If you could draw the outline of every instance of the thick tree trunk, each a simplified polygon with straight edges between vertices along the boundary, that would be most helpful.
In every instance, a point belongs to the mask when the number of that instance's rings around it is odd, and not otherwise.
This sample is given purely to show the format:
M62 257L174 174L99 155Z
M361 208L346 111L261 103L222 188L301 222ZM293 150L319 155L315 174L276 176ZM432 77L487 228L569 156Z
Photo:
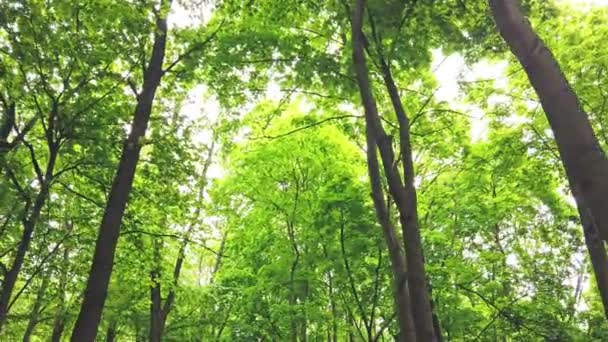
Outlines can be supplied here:
M551 52L535 32L528 21L522 14L516 0L489 0L490 7L499 32L521 64L539 98L554 135L572 192L577 202L583 202L589 213L589 219L594 222L602 239L608 241L608 160L602 150L591 126L587 115L581 107L577 97L562 72L558 63Z
M74 328L71 340L75 342L94 342L107 294L108 287L112 271L114 257L122 219L131 190L142 143L148 124L156 91L160 83L163 72L162 68L165 52L167 29L166 17L158 17L157 22L153 48L150 62L145 73L142 92L138 96L130 134L124 144L121 157L105 209L96 243L92 264L80 312ZM158 15L164 15L165 8Z

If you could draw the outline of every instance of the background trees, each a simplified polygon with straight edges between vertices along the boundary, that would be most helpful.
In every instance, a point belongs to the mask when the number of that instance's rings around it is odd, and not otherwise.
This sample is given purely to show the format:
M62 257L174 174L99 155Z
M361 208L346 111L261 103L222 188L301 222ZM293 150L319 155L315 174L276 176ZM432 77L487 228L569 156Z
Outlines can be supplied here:
M403 267L412 247L403 243L397 192L391 191L388 176L392 172L416 190L418 224L426 277L418 278L434 314L432 334L449 341L543 340L602 341L608 336L602 299L605 265L604 242L579 219L547 120L525 73L499 37L486 2L438 1L367 2L362 9L361 50L377 109L377 119L386 133L385 151L393 151L392 163L367 156L375 142L369 144L352 57L352 1L224 1L212 3L91 1L86 4L60 1L6 1L0 4L0 187L0 340L80 340L73 332L80 315L92 314L83 298L89 278L94 253L113 253L114 261L104 257L108 297L97 309L89 334L108 341L273 340L379 341L406 338L399 316L407 312L394 295L412 290L412 267ZM606 8L547 1L523 1L522 10L557 59L586 113L600 145L605 148L606 99L603 45ZM123 197L124 215L108 226L116 246L94 248L107 204L113 202L112 185L127 141L136 142L134 160L131 192ZM446 83L439 55L463 60L463 76ZM145 102L144 120L133 125L134 109ZM481 65L502 75L496 80L474 71ZM368 167L377 161L373 199ZM153 53L157 45L166 39L163 60ZM455 98L442 98L439 93L449 87ZM152 58L156 79L150 87ZM411 161L416 175L406 169Z

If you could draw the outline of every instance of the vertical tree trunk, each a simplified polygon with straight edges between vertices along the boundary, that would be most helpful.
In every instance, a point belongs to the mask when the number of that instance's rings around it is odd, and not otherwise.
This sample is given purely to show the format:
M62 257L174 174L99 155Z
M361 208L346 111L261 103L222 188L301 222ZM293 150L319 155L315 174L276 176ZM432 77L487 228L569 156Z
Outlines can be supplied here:
M107 294L108 287L112 271L115 252L123 216L131 190L142 144L142 140L145 136L156 91L160 83L163 72L162 68L165 52L167 29L166 12L167 8L161 8L158 12L152 52L150 62L145 72L142 92L138 96L130 134L124 144L121 157L103 216L95 248L93 259L81 308L72 334L71 341L76 342L94 342Z
M529 22L522 14L516 0L489 0L490 7L499 32L525 70L532 85L538 95L554 135L560 156L565 169L572 193L576 201L584 231L586 242L591 258L603 304L608 317L608 273L605 247L599 239L608 240L608 160L601 148L589 121L587 114L583 110L576 95L562 72L556 59L540 38L534 31Z
M59 281L59 304L55 316L53 325L52 338L51 337L52 342L60 342L62 337L65 326L65 311L66 313L65 304L65 295L67 284L68 277L69 255L69 251L68 247L64 247L64 250L62 264L63 269ZM71 224L69 224L67 229L71 230Z
M369 79L369 74L365 59L364 46L366 41L362 31L365 0L357 0L352 21L353 60L362 102L365 111L368 147L368 168L372 185L372 194L379 220L387 233L385 233L393 267L394 276L397 281L397 292L402 291L406 283L406 279L400 279L400 275L405 276L405 267L401 265L401 271L394 268L401 258L394 245L396 238L382 193L382 188L376 154L376 145L379 150L390 193L397 205L408 251L408 266L415 267L412 270L408 269L410 285L415 287L410 293L417 296L413 300L410 314L401 311L411 308L404 309L399 303L397 307L402 339L412 340L413 336L408 325L413 316L416 338L421 341L436 341L426 283L419 232L417 228L417 221L415 209L415 191L413 187L413 179L408 179L405 188L400 178L390 137L386 135L381 123ZM401 134L409 133L409 126L402 126ZM404 139L403 143L408 143L407 149L401 152L406 155L409 150L409 139ZM409 175L413 177L413 167ZM404 162L404 169L409 166ZM411 163L411 153L409 158Z
M163 334L166 313L163 307L160 278L160 264L161 256L160 254L161 246L159 241L154 241L154 261L157 263L154 268L150 273L151 284L153 284L150 289L150 334L149 338L150 342L160 342ZM180 253L178 257L178 263L181 268L181 260L183 251L180 248Z
M408 269L408 278L413 306L412 310L417 331L419 338L430 341L438 336L437 331L439 327L435 323L431 302L430 292L427 286L427 278L424 263L422 240L418 223L417 206L417 195L414 183L415 175L410 138L410 123L402 104L398 89L391 74L390 67L382 57L381 63L383 78L399 123L400 142L404 180L403 187L397 186L391 193L396 203L399 212L403 235ZM398 173L393 173L393 177L398 177Z
M594 271L596 283L598 288L603 305L605 317L608 319L608 258L603 240L599 236L598 231L587 208L583 206L579 206L579 212L584 232L585 241L589 254L592 266Z
M50 275L50 271L46 270L48 271L44 272L42 282L36 294L36 297L31 309L30 315L23 338L23 342L29 342L34 331L38 323L41 309L44 297L48 283Z
M602 150L591 126L587 115L583 110L576 95L563 74L558 63L551 52L535 32L528 21L522 14L516 0L489 0L490 7L499 32L521 64L539 98L554 135L572 192L577 202L584 202L584 206L588 209L589 217L597 228L600 236L604 240L608 240L608 201L606 197L608 193L608 160Z
M44 176L39 177L42 179L39 191L34 202L34 205L29 212L26 205L24 216L22 220L24 229L21 240L18 246L13 262L2 283L2 292L0 295L0 333L6 321L11 297L20 272L24 262L36 225L46 201L49 191L52 179L59 146L50 140L49 151L49 159Z
M106 342L115 342L117 334L116 329L116 322L112 321L109 325L106 334Z

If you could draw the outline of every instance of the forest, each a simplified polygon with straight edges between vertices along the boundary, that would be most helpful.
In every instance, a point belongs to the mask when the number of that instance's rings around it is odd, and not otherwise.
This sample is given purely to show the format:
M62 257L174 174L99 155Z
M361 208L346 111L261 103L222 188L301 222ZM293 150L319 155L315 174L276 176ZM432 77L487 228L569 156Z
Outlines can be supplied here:
M0 0L0 341L149 342L171 341L418 342L608 341L608 157L608 0Z

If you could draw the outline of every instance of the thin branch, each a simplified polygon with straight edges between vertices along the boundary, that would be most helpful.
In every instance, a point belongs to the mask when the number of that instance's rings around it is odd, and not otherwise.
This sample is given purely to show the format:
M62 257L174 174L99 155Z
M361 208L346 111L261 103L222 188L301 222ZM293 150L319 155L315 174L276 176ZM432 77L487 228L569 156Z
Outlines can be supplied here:
M311 128L318 126L330 121L338 120L348 118L363 118L363 116L357 115L340 115L342 116L337 116L326 118L322 120L303 126L297 128L287 132L272 136L264 135L257 137L253 137L249 140L270 139L276 139L280 138Z
M183 60L187 58L192 54L205 48L217 35L217 34L223 26L227 19L225 17L220 23L216 29L202 42L193 44L193 46L185 52L177 57L163 72L165 73L169 72L179 63Z
M166 237L189 242L189 243L193 243L205 249L218 256L225 257L229 258L229 256L220 253L206 246L204 243L190 239L186 238L186 237L175 234L154 233L142 230L131 230L125 231L120 233L120 235L136 234L142 234L157 237Z

